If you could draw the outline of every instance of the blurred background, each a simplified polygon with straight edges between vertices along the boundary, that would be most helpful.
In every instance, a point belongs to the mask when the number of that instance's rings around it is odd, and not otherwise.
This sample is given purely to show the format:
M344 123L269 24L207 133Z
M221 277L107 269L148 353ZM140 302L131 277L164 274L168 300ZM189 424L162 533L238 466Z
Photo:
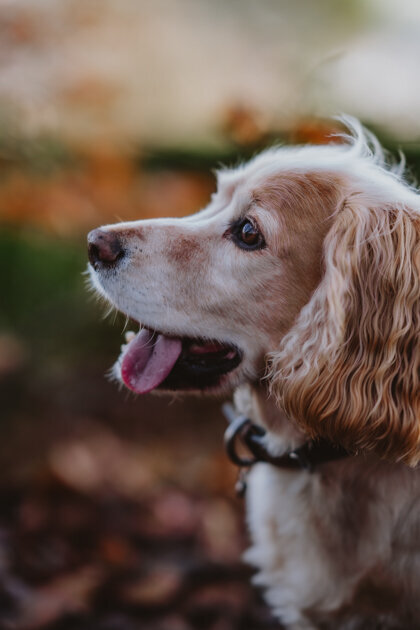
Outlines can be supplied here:
M105 375L119 353L124 322L115 316L107 317L85 286L86 232L103 223L139 218L186 215L204 207L215 185L211 170L221 164L234 164L272 142L326 142L336 127L330 116L343 112L360 117L393 153L403 149L413 175L420 170L420 5L417 0L258 0L0 0L0 466L0 628L67 630L267 630L278 628L249 583L251 573L239 560L247 544L242 503L234 494L236 472L225 457L221 444L225 425L218 400L175 400L154 396L134 397L108 381Z

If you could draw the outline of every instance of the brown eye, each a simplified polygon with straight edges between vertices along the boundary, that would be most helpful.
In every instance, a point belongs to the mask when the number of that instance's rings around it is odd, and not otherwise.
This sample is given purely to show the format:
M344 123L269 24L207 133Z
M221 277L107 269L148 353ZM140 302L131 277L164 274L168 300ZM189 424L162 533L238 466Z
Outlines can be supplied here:
M232 226L228 233L235 244L242 249L251 251L264 248L265 244L264 238L257 225L249 219L242 219Z
M242 225L240 233L240 238L245 245L252 246L256 245L260 237L260 235L258 231L252 223L247 219Z

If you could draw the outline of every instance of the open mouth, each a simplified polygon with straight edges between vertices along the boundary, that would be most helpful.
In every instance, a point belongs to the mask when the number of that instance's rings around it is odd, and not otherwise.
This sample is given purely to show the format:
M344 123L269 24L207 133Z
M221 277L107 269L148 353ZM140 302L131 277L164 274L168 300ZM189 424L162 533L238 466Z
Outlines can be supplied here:
M224 376L236 368L242 360L241 352L233 345L216 341L190 338L186 337L171 337L159 332L153 332L147 328L143 328L136 334L131 332L126 334L128 344L124 347L120 360L121 377L125 385L134 392L141 394L147 393L157 388L168 390L204 390L218 387L221 383Z

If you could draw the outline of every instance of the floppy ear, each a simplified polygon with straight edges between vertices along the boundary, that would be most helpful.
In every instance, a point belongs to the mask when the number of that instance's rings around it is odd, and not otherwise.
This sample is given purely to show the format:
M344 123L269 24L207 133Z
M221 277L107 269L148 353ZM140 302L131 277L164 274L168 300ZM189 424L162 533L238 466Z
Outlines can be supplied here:
M271 355L271 389L282 408L312 437L323 437L342 445L352 452L373 451L382 457L415 465L420 458L420 213L405 207L371 207L351 197L338 212L324 243L325 272L322 281L290 331L285 337L279 350Z

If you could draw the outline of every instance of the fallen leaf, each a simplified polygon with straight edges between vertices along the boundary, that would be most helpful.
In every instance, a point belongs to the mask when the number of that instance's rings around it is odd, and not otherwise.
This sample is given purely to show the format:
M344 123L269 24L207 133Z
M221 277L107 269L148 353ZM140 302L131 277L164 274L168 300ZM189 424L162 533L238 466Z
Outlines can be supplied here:
M101 578L101 573L96 567L86 566L72 573L56 578L45 586L32 590L23 604L23 608L18 627L23 630L34 630L54 621L64 614L88 610L89 598Z

